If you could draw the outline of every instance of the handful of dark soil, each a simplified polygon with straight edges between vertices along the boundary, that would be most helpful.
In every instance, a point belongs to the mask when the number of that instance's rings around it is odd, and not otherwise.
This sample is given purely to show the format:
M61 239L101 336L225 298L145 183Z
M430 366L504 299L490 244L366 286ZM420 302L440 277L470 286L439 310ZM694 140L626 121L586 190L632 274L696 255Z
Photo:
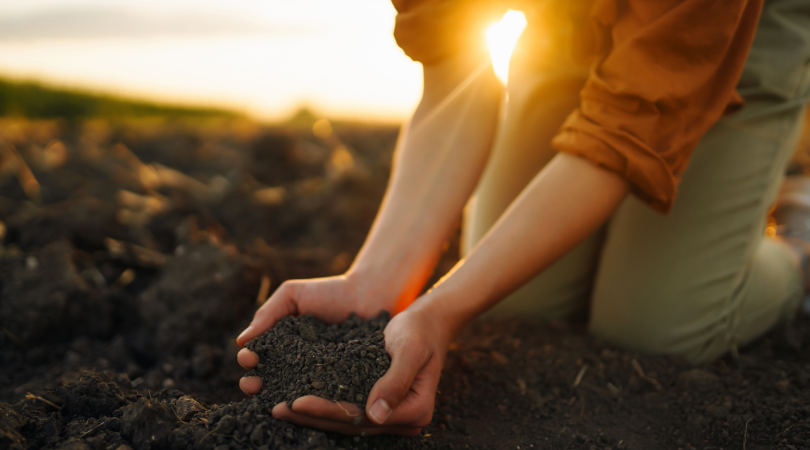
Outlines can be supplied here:
M291 404L296 399L310 394L336 401L355 402L363 410L371 388L390 366L391 360L386 351L383 332L390 319L389 313L383 310L380 315L365 322L353 314L341 324L327 324L309 315L302 317L285 317L263 335L247 343L245 347L259 355L260 361L256 368L248 372L246 376L259 376L262 380L262 398L275 403L286 401Z

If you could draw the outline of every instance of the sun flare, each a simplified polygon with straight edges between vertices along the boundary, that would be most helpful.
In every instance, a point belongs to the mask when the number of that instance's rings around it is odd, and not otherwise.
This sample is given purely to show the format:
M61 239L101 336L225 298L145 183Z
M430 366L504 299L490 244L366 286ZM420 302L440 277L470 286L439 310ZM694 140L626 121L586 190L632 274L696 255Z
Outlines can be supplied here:
M501 20L489 28L486 32L489 49L494 70L497 77L505 84L507 83L509 68L509 62L515 45L526 26L527 22L524 14L520 11L508 10Z

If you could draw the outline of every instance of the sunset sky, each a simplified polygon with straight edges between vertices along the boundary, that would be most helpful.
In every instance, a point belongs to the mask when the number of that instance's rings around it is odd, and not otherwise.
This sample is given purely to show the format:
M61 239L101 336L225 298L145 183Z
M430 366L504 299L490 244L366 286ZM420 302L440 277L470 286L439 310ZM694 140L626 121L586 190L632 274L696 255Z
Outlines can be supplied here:
M392 36L395 11L388 0L29 0L0 2L0 76L138 98L195 105L218 106L239 110L266 121L285 118L302 106L309 106L328 117L397 121L405 117L415 105L421 91L421 67L407 58L397 46Z

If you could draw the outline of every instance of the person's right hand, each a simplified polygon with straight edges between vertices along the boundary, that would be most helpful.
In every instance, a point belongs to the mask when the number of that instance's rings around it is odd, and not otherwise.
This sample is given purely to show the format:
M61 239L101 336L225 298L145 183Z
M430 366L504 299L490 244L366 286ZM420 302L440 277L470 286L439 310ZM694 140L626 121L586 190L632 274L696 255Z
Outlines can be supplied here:
M293 422L299 425L348 434L372 434L387 433L411 436L416 435L431 422L439 379L448 348L454 336L456 325L434 309L424 307L431 302L424 298L393 318L384 329L385 349L391 357L391 366L371 389L364 409L360 409L355 403L333 401L312 395L297 398L291 407L285 401L274 406L272 413L274 418Z
M242 347L249 341L265 332L284 316L313 313L317 318L328 323L338 323L347 319L352 311L365 320L380 314L382 308L392 312L396 299L388 298L384 292L364 285L348 274L331 277L307 280L293 280L284 282L264 304L257 310L251 323L237 338L237 343ZM251 369L259 363L258 355L244 347L236 356L240 365L247 370ZM243 377L240 381L240 387L248 396L260 392L262 382L259 377Z

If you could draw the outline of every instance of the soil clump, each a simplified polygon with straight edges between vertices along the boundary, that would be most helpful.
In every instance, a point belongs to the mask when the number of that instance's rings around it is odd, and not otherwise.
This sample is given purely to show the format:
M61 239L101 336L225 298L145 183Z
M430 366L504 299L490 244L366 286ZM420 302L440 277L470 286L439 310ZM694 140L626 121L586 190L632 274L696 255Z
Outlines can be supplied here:
M248 372L246 376L259 376L262 380L262 399L275 404L285 401L291 404L295 399L308 395L314 395L335 401L355 402L362 410L374 384L386 372L392 360L386 351L383 332L391 316L384 310L379 316L364 322L354 314L341 324L327 324L309 315L302 317L285 317L264 334L247 343L246 347L259 355L260 361L256 368Z

